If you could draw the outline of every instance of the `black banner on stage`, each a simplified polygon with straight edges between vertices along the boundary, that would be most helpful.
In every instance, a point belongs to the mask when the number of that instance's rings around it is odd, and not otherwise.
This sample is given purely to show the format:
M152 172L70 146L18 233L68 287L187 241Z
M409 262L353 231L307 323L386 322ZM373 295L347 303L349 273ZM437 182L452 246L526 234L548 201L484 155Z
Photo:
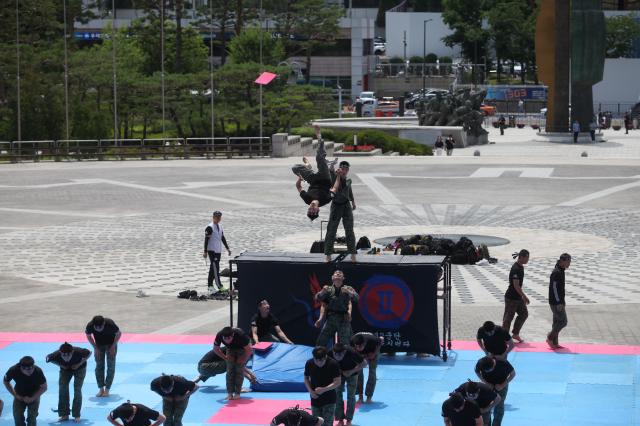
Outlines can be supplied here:
M278 318L281 327L294 343L314 346L320 330L313 325L319 316L320 304L313 297L323 286L331 283L331 275L337 268L345 273L345 284L353 287L359 293L359 302L353 307L352 326L354 332L367 331L384 337L383 352L422 352L440 356L437 309L437 283L442 271L441 264L444 258L437 256L359 256L357 263L345 262L338 265L322 262L323 256L304 254L263 254L249 253L237 257L239 298L238 307L238 326L250 333L250 319L257 311L257 303L265 298L270 302L272 314Z

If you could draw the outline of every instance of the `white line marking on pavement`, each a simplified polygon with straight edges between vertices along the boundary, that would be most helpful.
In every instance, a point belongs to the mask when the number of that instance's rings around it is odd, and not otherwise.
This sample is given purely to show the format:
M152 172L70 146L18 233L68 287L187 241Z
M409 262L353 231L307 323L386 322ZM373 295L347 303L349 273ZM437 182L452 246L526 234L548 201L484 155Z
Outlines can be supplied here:
M469 176L472 178L496 178L507 172L513 171L520 172L520 178L549 178L553 172L554 168L496 168L480 167L476 171Z
M359 173L357 175L363 183L365 183L374 194L381 200L383 204L396 205L402 204L398 198L375 178L380 177L390 177L390 174L386 173Z
M66 211L43 210L29 209L12 208L4 207L0 207L0 211L13 212L17 213L40 214L46 215L65 216L87 218L103 218L124 217L139 216L139 214L128 214L124 215L112 214L86 213Z
M215 322L227 317L228 319L229 310L229 306L225 306L183 321L151 332L151 334L183 334L190 331ZM237 304L234 303L234 312L237 312Z
M600 198L605 197L612 194L640 186L640 180L634 182L616 186L612 187L599 191L558 204L558 206L576 206L586 202L594 200Z
M383 216L387 215L378 208L370 205L357 205L357 208L356 213L363 210L370 214L372 214L376 216Z
M381 205L380 208L386 211L390 215L403 218L407 218L410 216L409 215L396 205Z
M428 219L428 216L426 210L425 210L423 205L419 204L406 204L405 207L418 217L422 219Z
M252 185L261 184L291 184L293 181L295 184L295 175L293 180L279 180L245 181L236 181L214 182L183 182L183 186L175 187L167 187L164 189L195 189L211 187L217 187L235 185L241 185L248 184Z
M0 304L15 303L24 302L34 300L40 300L50 298L70 295L97 291L97 288L79 287L73 287L60 290L45 292L38 292L20 296L8 297L4 297L0 300Z
M235 204L247 207L265 208L266 206L262 204L242 201L228 198L186 192L175 190L156 187L105 179L97 179L97 181L114 185L137 189L174 195L182 196L226 203Z
M26 185L22 186L18 185L0 185L0 189L46 189L60 187L88 184L95 183L93 182L88 182L81 180L76 180L72 182L56 183L45 184L31 185Z

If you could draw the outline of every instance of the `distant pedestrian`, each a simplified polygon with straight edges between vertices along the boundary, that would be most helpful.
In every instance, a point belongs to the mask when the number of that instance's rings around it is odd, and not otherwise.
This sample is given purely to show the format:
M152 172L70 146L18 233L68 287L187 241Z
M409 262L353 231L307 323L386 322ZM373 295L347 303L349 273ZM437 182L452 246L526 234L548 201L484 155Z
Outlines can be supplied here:
M560 348L558 337L560 332L568 323L566 312L565 293L565 270L571 265L571 256L567 253L563 253L557 262L550 276L549 293L549 303L553 316L552 330L547 336L546 342L554 349Z
M518 102L518 110L521 114L525 112L525 108L524 107L525 105L523 100L521 98Z
M629 133L629 129L632 128L631 119L631 117L629 113L628 112L624 114L624 118L625 134L627 134Z
M445 141L446 151L447 156L452 156L453 150L454 150L455 142L451 134L446 139Z
M598 125L595 119L593 119L589 126L590 136L592 142L595 142L595 138L596 130L598 129Z
M93 347L94 356L96 361L95 375L99 391L96 396L99 397L108 397L115 375L117 348L121 333L119 328L112 319L97 315L88 323L85 329L86 338ZM107 370L105 377L105 358Z
M500 131L500 135L504 135L504 130L506 126L506 120L503 114L501 114L498 120L498 124Z
M194 381L190 381L179 375L164 375L153 380L150 386L151 390L155 392L162 397L162 407L163 415L167 418L164 422L164 426L182 426L182 419L187 408L190 396L199 388Z
M468 401L477 404L481 413L484 426L491 426L491 411L493 407L500 403L501 399L500 395L490 386L481 382L476 382L469 380L458 387L455 391L459 393Z
M514 345L512 338L506 330L499 326L497 326L491 321L487 321L477 330L477 341L479 346L486 354L497 358L506 360L509 352L513 349Z
M581 128L579 122L576 120L575 120L572 125L573 139L574 143L577 143L578 141L579 134L581 130Z
M326 425L333 425L336 401L337 397L335 390L341 385L341 374L338 362L328 357L328 352L326 348L322 346L316 346L312 352L312 358L306 362L304 370L304 383L311 399L312 415L323 418Z
M217 333L214 342L214 350L218 356L226 361L226 379L227 399L232 400L239 399L244 378L244 371L245 365L253 353L251 343L249 338L242 329L227 326ZM221 350L220 346L223 342L226 347L226 353Z
M58 408L59 422L68 421L70 413L77 424L81 419L82 395L82 388L86 373L87 360L91 357L91 351L83 348L73 346L65 341L58 350L46 356L46 362L50 362L59 366L59 383ZM71 411L69 407L70 394L69 396L69 385L72 377L74 381L74 396Z
M437 156L442 156L442 153L443 155L445 145L443 140L441 136L438 136L434 144L434 146L436 153Z
M113 426L160 426L166 419L164 415L141 404L126 402L109 413L107 419ZM122 423L118 423L117 419L120 419Z
M220 280L220 262L223 244L226 249L230 257L231 251L228 244L221 224L222 214L220 211L214 211L212 217L212 221L205 229L204 250L203 257L206 258L208 256L210 260L210 265L207 283L209 296L222 289L222 284ZM215 291L213 285L214 279L217 287Z
M523 290L524 266L529 260L529 251L524 249L514 254L514 258L517 258L510 271L509 276L509 286L505 294L505 307L502 328L508 332L515 315L517 315L512 331L512 338L520 343L524 341L519 335L522 327L528 316L528 311L527 306L530 302Z
M18 363L9 368L4 376L3 383L10 394L14 396L13 407L13 414L15 426L36 426L41 394L47 391L47 382L42 370L35 365L34 359L30 356L23 356ZM26 423L24 413L26 409L27 414ZM14 386L10 385L12 380L15 384Z
M480 359L476 364L475 371L480 380L491 387L496 391L502 400L494 406L492 426L501 426L502 421L504 414L504 405L508 392L508 386L515 376L515 371L513 367L508 361L498 360L491 357L487 356Z
M442 406L442 415L445 426L483 426L483 421L480 410L476 404L467 400L459 393L453 392L447 400L445 400Z
M315 416L296 406L296 407L283 410L271 420L270 426L276 426L280 425L289 426L321 426L325 423L322 417Z

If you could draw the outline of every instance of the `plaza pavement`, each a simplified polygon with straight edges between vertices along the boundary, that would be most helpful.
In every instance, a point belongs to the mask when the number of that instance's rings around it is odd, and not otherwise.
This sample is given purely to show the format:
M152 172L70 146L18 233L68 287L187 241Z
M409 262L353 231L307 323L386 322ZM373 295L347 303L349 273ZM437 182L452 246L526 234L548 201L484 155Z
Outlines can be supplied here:
M114 318L125 332L168 334L212 334L228 322L228 303L215 301L195 302L175 299L178 291L188 288L205 291L207 265L201 256L204 230L213 210L222 210L226 234L235 255L241 251L306 251L320 234L319 223L306 220L304 205L296 193L290 165L300 159L280 159L32 163L0 164L0 330L10 332L81 332L90 317L98 313ZM510 253L528 247L532 259L525 269L525 290L531 297L530 316L521 334L529 341L543 341L551 320L546 301L548 278L558 254L567 251L575 257L566 277L569 325L561 336L562 342L640 345L639 319L640 289L636 268L640 261L637 241L640 231L640 131L624 132L604 131L607 142L593 145L537 142L531 129L510 129L501 137L491 128L490 145L455 150L453 157L387 157L349 158L356 200L356 235L372 238L417 233L469 233L499 236L511 240L509 245L492 248L492 254L500 259L496 265L453 267L453 337L457 340L472 340L479 325L488 318L500 322L507 273L512 263ZM136 291L143 290L149 297L135 298ZM328 209L323 209L320 219L326 219Z

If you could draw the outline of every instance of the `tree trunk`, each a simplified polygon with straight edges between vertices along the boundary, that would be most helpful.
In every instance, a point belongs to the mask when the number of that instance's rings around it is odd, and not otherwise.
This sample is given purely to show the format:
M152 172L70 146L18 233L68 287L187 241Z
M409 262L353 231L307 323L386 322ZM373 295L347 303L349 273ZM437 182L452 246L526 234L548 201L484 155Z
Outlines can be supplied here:
M501 83L502 65L502 60L498 55L496 59L497 69L497 82L498 84Z
M145 114L143 118L143 124L142 139L146 139L147 137L147 132L148 116Z
M182 49L183 51L182 42L182 22L183 11L184 7L183 0L175 0L174 5L175 9L176 31L176 45L175 47L176 53L174 65L174 71L177 73L183 73L182 56Z
M237 0L236 7L236 22L235 31L236 35L240 35L243 29L244 25L243 18L244 20L243 12L244 14L243 5L243 1L241 0Z
M174 123L175 124L179 139L180 138L185 138L184 130L183 129L176 112L174 108L170 106L169 111L171 118Z

